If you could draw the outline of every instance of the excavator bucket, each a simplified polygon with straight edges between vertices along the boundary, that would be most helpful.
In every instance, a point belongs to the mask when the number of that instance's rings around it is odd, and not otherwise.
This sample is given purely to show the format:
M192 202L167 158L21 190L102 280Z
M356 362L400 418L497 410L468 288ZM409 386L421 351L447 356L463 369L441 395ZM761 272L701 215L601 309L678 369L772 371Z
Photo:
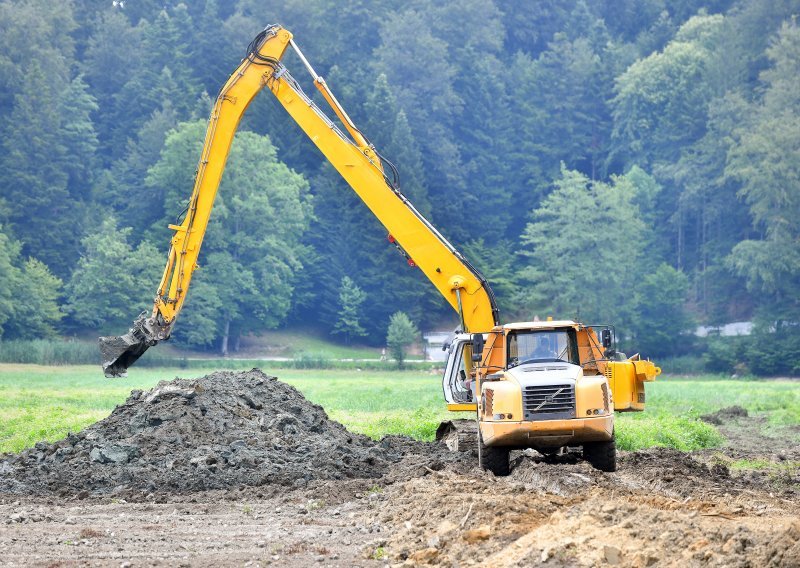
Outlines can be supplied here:
M134 323L132 328L127 333L120 336L108 336L99 338L99 346L103 370L106 377L127 377L127 370L146 350L157 342L150 334L145 326L144 316L140 316Z

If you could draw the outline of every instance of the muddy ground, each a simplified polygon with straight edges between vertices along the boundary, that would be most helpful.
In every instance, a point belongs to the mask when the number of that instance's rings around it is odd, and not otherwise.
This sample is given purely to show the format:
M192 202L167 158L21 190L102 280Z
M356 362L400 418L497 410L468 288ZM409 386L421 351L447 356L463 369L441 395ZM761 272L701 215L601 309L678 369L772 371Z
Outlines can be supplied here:
M573 455L551 462L532 452L517 453L512 476L500 479L476 469L474 456L457 457L436 445L395 438L376 443L346 431L290 387L255 371L247 373L219 373L197 381L164 382L148 393L135 393L107 419L56 444L42 444L17 456L0 456L0 565L83 566L197 566L381 566L388 565L485 566L800 566L800 493L798 432L766 437L761 420L731 408L708 417L736 446L690 454L661 449L621 454L618 473L598 473ZM731 467L742 460L762 461L758 470Z

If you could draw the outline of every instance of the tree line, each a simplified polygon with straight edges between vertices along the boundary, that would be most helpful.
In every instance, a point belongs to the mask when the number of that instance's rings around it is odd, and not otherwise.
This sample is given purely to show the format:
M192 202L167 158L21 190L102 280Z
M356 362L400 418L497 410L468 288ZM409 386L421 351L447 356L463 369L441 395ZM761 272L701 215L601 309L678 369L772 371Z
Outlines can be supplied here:
M738 358L718 345L697 346L693 327L753 318L760 340L741 348L752 368L761 359L800 355L800 210L800 37L798 0L619 0L391 2L282 0L265 6L252 0L177 2L62 2L56 9L41 0L4 0L0 2L0 172L0 323L3 340L91 332L120 333L150 303L165 260L171 224L187 202L212 100L256 32L275 20L288 28L371 142L400 169L402 191L490 279L506 322L550 315L616 325L628 346L655 356L680 355L702 348L723 367ZM189 347L235 351L242 336L286 324L312 324L343 340L383 344L391 315L403 310L420 329L454 325L456 320L422 275L399 257L379 224L269 95L262 95L250 107L235 140L176 341ZM302 78L299 60L288 54L286 62Z

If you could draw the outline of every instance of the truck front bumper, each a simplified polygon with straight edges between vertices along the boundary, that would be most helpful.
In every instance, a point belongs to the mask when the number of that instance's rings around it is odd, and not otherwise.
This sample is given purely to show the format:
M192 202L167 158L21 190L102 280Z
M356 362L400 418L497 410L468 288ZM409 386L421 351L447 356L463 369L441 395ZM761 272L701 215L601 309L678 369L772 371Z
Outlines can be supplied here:
M490 446L511 446L521 448L554 448L569 445L579 445L586 442L610 441L613 437L613 415L600 417L526 422L501 421L480 423L481 434L485 445Z

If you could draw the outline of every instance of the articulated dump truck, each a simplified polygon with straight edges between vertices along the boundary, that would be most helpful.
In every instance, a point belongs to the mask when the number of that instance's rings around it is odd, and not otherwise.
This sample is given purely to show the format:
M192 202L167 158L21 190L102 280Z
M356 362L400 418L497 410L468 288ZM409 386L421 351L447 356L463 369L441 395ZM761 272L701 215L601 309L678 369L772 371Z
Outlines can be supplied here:
M569 321L556 321L501 324L493 292L485 278L413 205L401 191L397 169L384 158L352 121L322 77L317 74L286 29L271 24L253 39L243 60L220 91L213 107L185 216L174 226L164 273L158 285L152 311L141 314L125 335L99 338L104 372L109 377L125 376L127 369L150 347L169 338L188 291L232 140L245 109L262 89L271 93L388 231L388 241L433 284L459 316L460 326L448 348L449 356L443 380L444 395L449 409L466 413L469 419L447 422L439 428L438 437L454 450L477 448L480 465L500 476L509 473L509 452L513 449L532 448L549 455L582 446L583 456L599 470L615 470L614 411L643 411L645 403L644 382L654 380L661 370L638 356L626 358L615 350L615 337L612 326L592 327ZM288 49L294 51L338 121L338 125L305 93L282 60Z
M487 335L458 333L446 347L448 356L442 384L449 410L477 415L477 419L452 421L441 424L436 435L455 451L477 447L481 465L499 475L509 473L509 452L513 449L533 448L546 455L560 454L570 447L582 447L583 457L599 470L613 471L617 468L614 429L614 411L644 411L645 403L644 383L655 379L662 371L652 363L637 356L628 358L614 349L614 329L610 326L586 326L572 321L515 322L496 326Z

